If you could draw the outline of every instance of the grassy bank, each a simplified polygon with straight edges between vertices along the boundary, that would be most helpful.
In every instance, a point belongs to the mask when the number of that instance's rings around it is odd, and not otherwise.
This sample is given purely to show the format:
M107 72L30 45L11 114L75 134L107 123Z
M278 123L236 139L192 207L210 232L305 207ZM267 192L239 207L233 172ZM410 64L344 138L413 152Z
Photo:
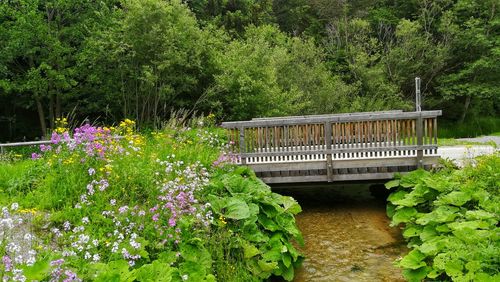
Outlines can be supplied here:
M0 231L0 276L7 280L84 281L260 281L273 276L281 276L287 280L293 279L294 270L304 258L291 244L295 239L300 243L302 239L293 216L302 210L295 200L274 193L249 170L233 165L234 157L225 153L225 138L220 129L213 127L197 127L208 120L196 120L190 125L170 126L160 131L145 135L134 133L134 122L127 120L115 128L83 126L70 133L65 128L58 128L51 138L53 144L41 147L28 159L17 156L0 163L0 205L2 209ZM114 139L114 135L126 136L122 139Z

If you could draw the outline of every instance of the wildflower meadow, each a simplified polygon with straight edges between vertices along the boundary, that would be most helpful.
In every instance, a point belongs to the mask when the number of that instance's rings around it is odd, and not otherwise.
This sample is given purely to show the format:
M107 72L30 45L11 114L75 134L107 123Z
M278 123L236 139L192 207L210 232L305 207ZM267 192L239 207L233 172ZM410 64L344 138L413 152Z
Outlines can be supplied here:
M100 127L87 124L69 130L66 120L58 120L59 127L50 135L50 144L32 148L28 156L17 156L0 162L0 278L4 281L260 281L277 275L289 281L294 278L294 268L298 267L304 257L295 247L303 241L293 216L302 210L294 199L274 193L248 169L233 165L238 157L227 153L228 145L223 131L213 126L210 118L201 118L182 124L171 125L154 132L141 134L135 131L135 122L127 119L114 127Z

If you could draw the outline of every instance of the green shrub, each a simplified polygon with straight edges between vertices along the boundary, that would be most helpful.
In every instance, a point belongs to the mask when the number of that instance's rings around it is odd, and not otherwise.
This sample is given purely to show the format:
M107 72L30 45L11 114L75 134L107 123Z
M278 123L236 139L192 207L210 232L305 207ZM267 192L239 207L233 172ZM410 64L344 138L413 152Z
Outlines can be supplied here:
M418 170L385 184L387 188L396 188L388 198L387 211L392 220L392 225L404 225L403 234L412 250L397 263L403 268L405 277L411 281L431 280L476 281L497 281L500 277L500 229L499 225L500 213L500 156L494 155L477 159L477 163L471 164L463 169L447 168L435 173Z

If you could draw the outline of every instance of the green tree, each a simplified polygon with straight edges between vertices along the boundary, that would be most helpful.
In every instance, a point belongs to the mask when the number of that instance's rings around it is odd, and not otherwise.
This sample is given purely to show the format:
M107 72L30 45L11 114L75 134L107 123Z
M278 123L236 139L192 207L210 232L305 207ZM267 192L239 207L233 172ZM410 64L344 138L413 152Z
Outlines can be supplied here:
M86 1L70 1L19 0L15 1L1 1L0 6L0 31L2 38L0 45L0 89L12 98L13 106L37 109L42 136L47 132L47 119L54 128L54 119L63 115L63 104L72 97L73 90L77 84L76 58L84 38L87 34L87 27L92 25L94 20L94 12L103 9L112 4L104 2L95 3Z
M81 63L94 71L87 73L86 82L90 84L95 96L106 96L103 107L112 107L112 111L122 116L135 118L140 124L151 124L168 115L174 108L191 108L203 94L203 87L210 83L210 72L211 64L210 50L215 41L199 28L195 18L186 6L179 1L148 0L144 1L132 0L123 3L125 9L116 11L111 26L97 32L86 41L86 48Z
M442 22L441 29L450 42L450 52L452 56L446 61L448 68L439 77L439 91L446 100L459 101L463 104L460 114L459 120L463 122L471 104L475 106L474 114L496 114L500 105L500 75L500 17L498 13L498 2L494 0L486 1L458 0L444 15Z
M272 0L194 0L186 2L200 20L205 23L211 23L224 28L231 33L236 34L240 34L244 32L245 28L250 25L258 25L272 23L275 19L272 9Z
M349 88L329 73L321 58L320 52L312 42L286 36L275 27L271 26L248 27L244 39L232 41L217 59L221 73L215 76L215 84L211 91L213 97L219 97L222 109L226 109L228 119L238 120L261 116L291 115L318 112L337 112L345 109Z

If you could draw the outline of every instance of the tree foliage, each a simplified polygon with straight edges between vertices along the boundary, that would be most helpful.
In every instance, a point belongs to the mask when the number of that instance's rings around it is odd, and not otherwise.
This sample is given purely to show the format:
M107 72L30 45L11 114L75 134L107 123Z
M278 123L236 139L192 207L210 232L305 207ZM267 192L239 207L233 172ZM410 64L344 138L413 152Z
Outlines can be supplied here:
M494 0L443 0L382 1L364 0L349 1L299 0L288 1L154 0L107 0L98 2L58 0L12 0L0 2L0 105L0 129L3 140L39 136L54 127L54 120L58 117L71 115L72 119L80 121L86 118L110 123L125 117L136 119L140 127L156 126L174 110L185 109L189 112L216 112L220 119L243 119L257 116L399 109L412 109L414 101L414 77L419 76L423 82L424 109L443 108L445 118L460 121L486 115L497 116L500 105L498 76L500 63L498 2Z

